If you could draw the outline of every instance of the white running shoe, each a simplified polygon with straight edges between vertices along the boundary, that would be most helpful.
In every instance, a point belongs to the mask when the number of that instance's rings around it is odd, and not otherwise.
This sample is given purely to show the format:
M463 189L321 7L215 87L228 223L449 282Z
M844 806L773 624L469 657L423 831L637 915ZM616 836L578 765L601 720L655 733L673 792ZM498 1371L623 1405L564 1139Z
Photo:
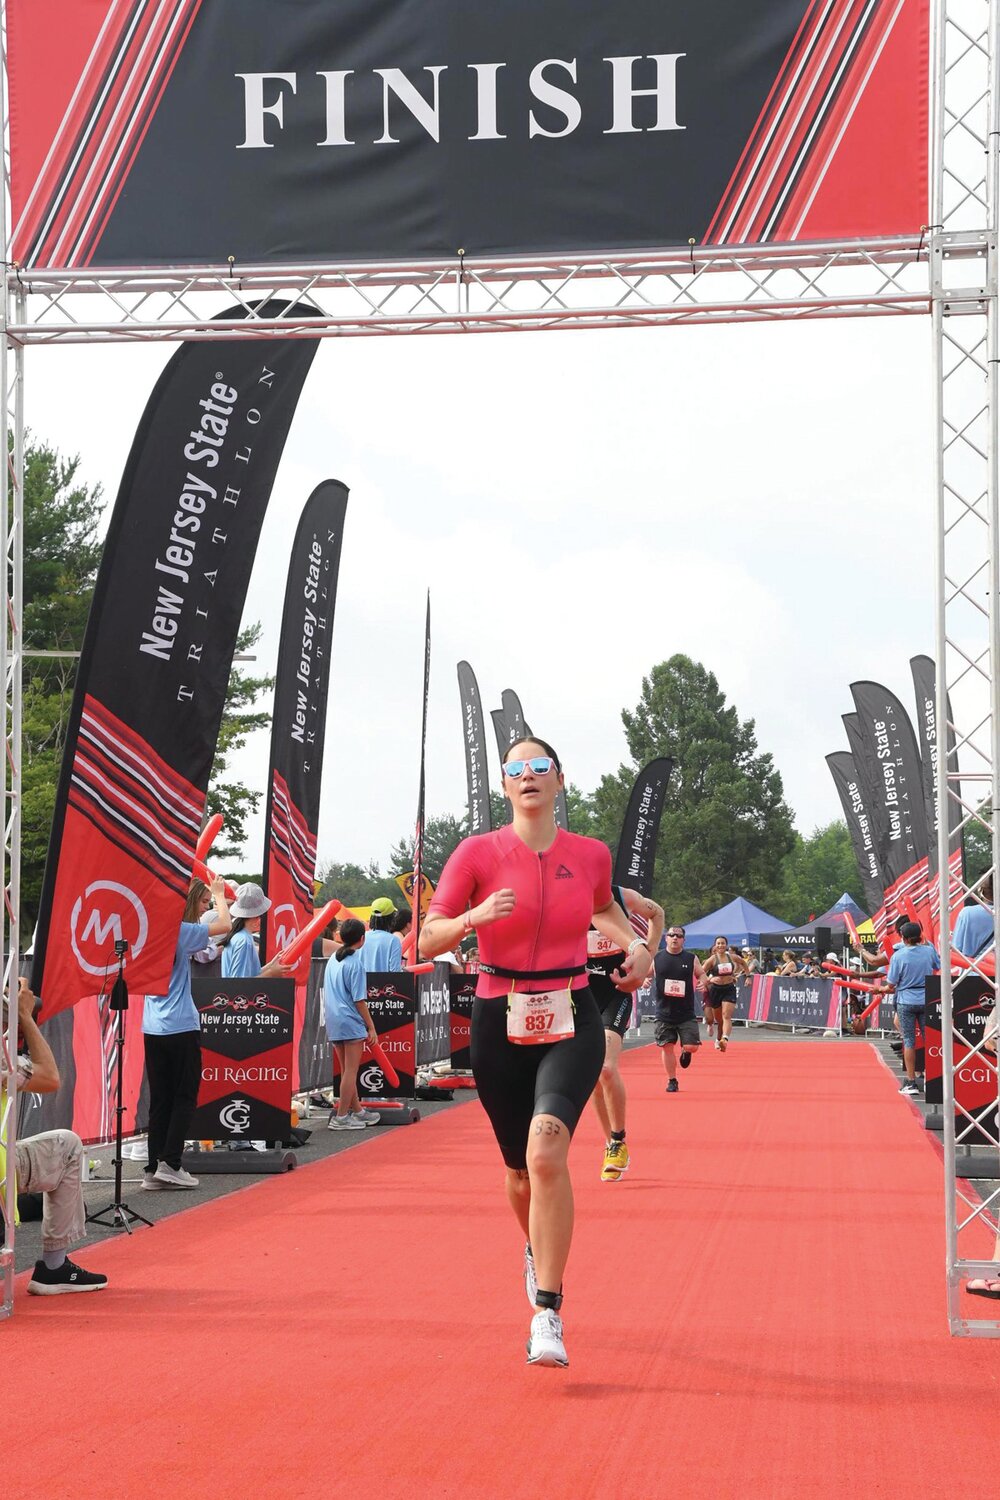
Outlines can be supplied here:
M188 1189L198 1188L199 1180L183 1168L175 1169L165 1162L160 1161L154 1174L155 1180L168 1187Z
M527 1363L553 1367L568 1367L568 1359L563 1342L563 1322L556 1313L549 1309L543 1309L535 1314L532 1320L527 1348Z
M530 1245L526 1243L524 1255L524 1276L525 1288L529 1304L534 1309L536 1305L537 1283L537 1278L533 1256Z
M363 1126L373 1126L378 1124L381 1119L381 1113L373 1110L362 1110L352 1113L351 1117L360 1121Z
M353 1130L362 1130L366 1129L364 1120L358 1119L352 1114L349 1113L343 1116L332 1114L328 1123L327 1128L334 1131Z

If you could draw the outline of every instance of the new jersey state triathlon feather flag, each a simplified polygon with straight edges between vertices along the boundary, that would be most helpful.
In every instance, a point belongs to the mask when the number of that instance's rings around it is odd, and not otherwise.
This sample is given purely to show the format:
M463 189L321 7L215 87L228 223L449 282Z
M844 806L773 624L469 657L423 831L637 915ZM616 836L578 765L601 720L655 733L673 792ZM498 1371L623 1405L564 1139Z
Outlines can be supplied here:
M265 889L272 902L262 936L262 953L276 956L312 918L315 868L334 614L348 493L342 482L327 480L314 489L303 510L292 546L281 631L272 722L270 769L265 826ZM305 952L295 972L296 983L306 984L312 955Z
M316 344L310 337L189 342L172 357L147 403L131 449L106 538L77 677L49 847L31 981L47 1017L104 988L118 941L129 943L128 980L132 993L165 994L169 982L247 587L276 470ZM254 316L301 315L304 328L311 310L276 302L257 307ZM244 317L246 309L232 309L221 317Z

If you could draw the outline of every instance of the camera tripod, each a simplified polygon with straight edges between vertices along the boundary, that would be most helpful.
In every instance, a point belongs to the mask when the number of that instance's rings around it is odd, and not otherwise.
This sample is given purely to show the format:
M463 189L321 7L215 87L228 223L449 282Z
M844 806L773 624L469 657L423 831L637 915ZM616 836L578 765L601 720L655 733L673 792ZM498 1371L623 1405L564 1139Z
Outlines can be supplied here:
M114 1229L124 1228L131 1236L133 1223L138 1222L151 1227L151 1221L131 1209L122 1199L122 1142L124 1109L123 1100L123 1074L125 1027L125 1015L129 1005L129 998L124 976L125 952L128 944L116 942L115 950L118 961L118 974L109 997L109 1010L116 1013L116 1102L114 1199L112 1203L102 1209L87 1215L87 1222L98 1224Z

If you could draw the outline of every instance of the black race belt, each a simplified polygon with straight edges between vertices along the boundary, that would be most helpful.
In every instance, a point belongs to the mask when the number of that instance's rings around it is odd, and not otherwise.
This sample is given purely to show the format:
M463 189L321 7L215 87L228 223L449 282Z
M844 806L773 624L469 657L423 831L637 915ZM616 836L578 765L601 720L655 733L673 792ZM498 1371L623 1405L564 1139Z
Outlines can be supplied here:
M536 971L522 971L480 962L479 970L487 975L515 980L549 980L579 976L586 972L586 964Z

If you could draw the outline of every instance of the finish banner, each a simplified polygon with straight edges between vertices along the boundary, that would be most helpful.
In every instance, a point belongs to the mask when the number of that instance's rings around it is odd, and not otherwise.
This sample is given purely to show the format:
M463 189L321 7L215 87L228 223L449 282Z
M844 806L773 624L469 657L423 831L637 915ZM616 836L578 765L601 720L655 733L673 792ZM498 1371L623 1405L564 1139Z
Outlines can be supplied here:
M43 885L32 981L46 1018L109 985L117 941L129 944L128 981L131 994L167 993L246 592L262 523L291 420L317 345L312 340L280 338L266 343L246 339L188 343L174 354L154 388L136 433L106 537L76 681ZM284 311L288 304L273 301L257 310L264 317Z
M15 260L23 267L169 266L376 261L714 244L738 244L919 234L927 219L929 0L707 0L685 5L657 0L495 0L479 6L448 0L177 0L6 0Z
M272 902L261 935L262 957L276 955L294 939L312 917L326 717L335 606L348 492L338 481L325 481L314 490L302 512L292 546L281 629L272 723L271 752L265 827L265 889ZM306 951L293 974L298 985L306 984L311 954Z
M293 983L287 979L214 979L197 976L192 981L192 993L202 1021L202 1076L197 1106L190 1129L193 1139L285 1141L291 1128Z
M645 766L635 780L624 819L618 844L613 876L613 884L638 890L644 896L651 896L659 828L672 766L672 758L662 756Z
M862 886L866 909L876 911L883 903L884 882L876 848L874 830L864 799L854 757L850 752L841 751L828 755L826 761L834 781L848 828Z
M461 705L467 781L469 832L474 835L489 832L492 828L484 719L481 698L477 681L471 665L466 661L460 661L457 668Z

